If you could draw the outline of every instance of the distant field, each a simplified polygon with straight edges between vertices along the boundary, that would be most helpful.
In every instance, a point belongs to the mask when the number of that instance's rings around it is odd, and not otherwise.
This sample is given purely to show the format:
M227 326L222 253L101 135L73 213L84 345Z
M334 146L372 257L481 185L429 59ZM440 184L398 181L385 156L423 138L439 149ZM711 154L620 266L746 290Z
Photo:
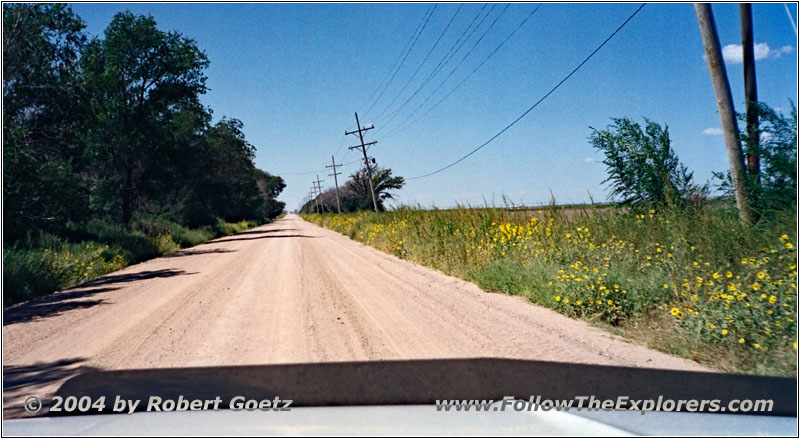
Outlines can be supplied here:
M377 215L372 213L305 215L305 219L392 254L475 282L485 289L524 296L533 302L588 321L642 344L695 360L721 370L759 374L796 375L797 244L795 211L780 212L770 223L744 227L727 201L718 200L689 209L660 212L649 210L638 212L606 205L488 208L461 208L442 210L399 209Z

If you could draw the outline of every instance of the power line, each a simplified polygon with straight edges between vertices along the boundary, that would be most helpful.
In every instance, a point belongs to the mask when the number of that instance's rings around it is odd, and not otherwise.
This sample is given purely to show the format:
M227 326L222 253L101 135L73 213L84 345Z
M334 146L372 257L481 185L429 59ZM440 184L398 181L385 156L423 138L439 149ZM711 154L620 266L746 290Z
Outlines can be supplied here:
M301 172L293 173L275 173L274 175L280 176L295 175L304 175L313 174L321 172L324 172L324 170L318 170L314 171Z
M447 65L452 58L461 48L488 16L488 13L478 24L474 29L472 27L481 15L488 5L484 4L483 6L453 44L448 51L409 98L400 105L399 109L401 109L427 85L436 75L442 69ZM473 29L466 38L462 40L469 30ZM490 11L496 6L493 6Z
M508 125L485 142L462 157L446 166L432 172L419 176L407 178L407 180L420 179L436 174L452 167L464 160L489 144L505 132L522 119L554 92L571 77L598 52L620 31L634 18L647 3L643 3L611 34L575 68L552 88L546 94Z
M402 123L395 129L383 136L385 138L404 130L423 118L437 107L458 89L490 59L499 51L506 42L510 40L517 31L523 27L526 23L539 9L542 5L538 5L531 13L527 15L513 31L479 64L458 84L431 107L418 117L408 124L403 126ZM410 117L404 120L405 123Z
M377 119L381 117L396 101L420 71L422 67L428 59L452 24L454 20L459 13L463 6L464 5L460 4L446 26L437 39L415 71L408 80L399 92L376 118Z
M798 31L796 23L795 23L787 4L785 3L784 2L784 6L789 19L791 24L792 28L797 36Z
M343 148L344 148L345 144L346 135L342 135L342 137L340 137L340 141L336 151L334 154L335 155L339 154Z
M303 172L291 173L272 173L270 174L278 176L295 175L304 175L320 173L328 171L325 168L320 170L308 171ZM346 163L340 164L342 165L337 164L337 167L342 167L350 165L356 163L363 162L360 158Z
M412 40L411 46L405 54L389 80L383 88L383 89L375 100L365 113L366 114L374 107L389 87L399 71L402 67L411 52L412 52L415 45L428 23L432 15L438 4L435 4L430 7L425 17L421 28Z
M482 17L476 26L475 23L482 14L488 5L485 3L459 37L440 61L429 74L415 93L415 94L439 73L450 61L455 55L480 27L496 6L494 4L489 10L486 15Z
M479 38L474 43L472 47L467 51L459 62L442 81L404 121L405 122L423 107L441 88L446 82L464 62L488 33L495 26L498 21L504 14L510 5L508 3L501 12ZM396 110L388 120L383 122L385 126L387 124L398 115L402 107Z
M427 14L428 10L427 10L420 21L401 52L400 52L390 68L386 73L375 89L370 95L367 99L362 107L367 105L372 99L375 95L381 88L386 80L394 69L411 43L414 37L414 36L424 20L424 19Z

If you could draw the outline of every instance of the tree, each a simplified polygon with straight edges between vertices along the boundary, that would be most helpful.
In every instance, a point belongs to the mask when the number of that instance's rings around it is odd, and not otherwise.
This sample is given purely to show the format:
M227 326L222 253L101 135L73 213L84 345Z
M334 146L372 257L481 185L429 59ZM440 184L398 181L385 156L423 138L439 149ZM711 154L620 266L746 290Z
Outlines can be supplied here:
M366 169L361 169L350 175L350 179L340 189L340 205L343 212L350 212L373 209L371 194L368 181L368 174ZM384 169L373 167L373 182L376 194L379 211L385 211L384 201L395 197L392 191L401 189L406 182L402 176L392 177L391 169ZM336 212L336 196L334 188L329 188L314 198L304 201L298 210L302 213L315 213L315 200L321 207L323 212Z
M797 135L798 131L797 118L797 109L794 103L790 103L791 109L788 117L761 103L757 105L758 115L762 120L761 137L759 152L761 158L760 177L754 181L760 188L757 198L758 207L763 211L774 209L785 209L790 206L796 206L797 194Z
M177 220L181 220L184 212L197 190L201 189L198 183L202 176L198 172L209 159L206 137L212 119L211 110L198 105L183 106L168 123L167 133L158 155L158 164L147 168L142 175L139 191L140 208L151 214L165 214Z
M759 143L752 146L760 158L756 175L748 175L746 180L747 190L751 197L752 214L756 219L774 210L788 210L792 211L796 209L797 183L797 109L794 103L790 102L790 111L787 116L763 103L757 103L753 105L761 122ZM719 188L726 195L733 196L733 186L730 171L726 172L715 172L713 176L721 181ZM747 118L751 116L749 108L748 113L738 114L740 122L746 126L750 123ZM741 136L746 137L743 129Z
M82 150L76 136L83 122L81 116L78 60L85 44L84 23L68 6L61 4L3 4L3 141L4 241L13 242L30 230L41 229L57 232L68 221L85 215L87 199L76 166Z
M342 197L343 210L347 211L362 210L366 210L372 208L372 202L367 169L363 168L352 174L345 185L345 193ZM381 211L385 210L384 201L390 199L394 199L392 191L401 189L405 183L403 176L392 177L392 172L390 168L382 169L378 167L372 168L373 174L373 184L377 200L378 208Z
M257 218L271 218L281 213L285 205L275 200L285 186L281 177L271 175L255 167L253 160L257 149L244 137L242 121L224 118L204 133L202 150L195 156L192 172L194 176L191 197L182 213L185 220L192 225L209 224L217 217L230 221Z
M138 16L126 11L115 15L105 31L103 39L94 39L89 43L82 60L85 87L89 92L89 109L92 119L86 138L89 158L102 177L98 179L93 189L96 205L120 210L122 222L129 222L145 177L164 164L162 153L166 149L172 120L185 108L197 106L198 96L206 91L204 71L208 64L205 54L198 49L194 41L174 32L164 32L157 29L155 20L149 16Z
M260 216L266 218L275 218L283 212L285 207L285 203L275 200L286 186L284 180L279 176L272 175L258 168L254 168L257 186L263 201L261 208Z
M602 183L610 183L612 188L611 197L618 196L622 198L622 204L631 204L644 203L652 205L666 205L677 204L692 192L692 173L688 172L671 149L668 128L646 119L646 126L644 131L638 123L627 118L613 119L614 124L603 130L592 129L590 141L594 148L603 152L606 157L603 162L607 167L609 177Z
M3 4L3 131L4 241L11 244L30 234L22 245L34 245L39 231L72 237L84 220L114 217L130 225L131 216L162 216L168 220L196 226L213 224L218 217L229 220L272 218L282 212L285 205L275 199L285 186L283 180L254 167L255 147L245 139L240 120L225 119L212 126L212 111L201 104L198 97L206 91L204 71L209 62L193 41L174 32L161 32L152 17L121 13L115 15L102 37L87 42L83 23L68 6L53 4Z

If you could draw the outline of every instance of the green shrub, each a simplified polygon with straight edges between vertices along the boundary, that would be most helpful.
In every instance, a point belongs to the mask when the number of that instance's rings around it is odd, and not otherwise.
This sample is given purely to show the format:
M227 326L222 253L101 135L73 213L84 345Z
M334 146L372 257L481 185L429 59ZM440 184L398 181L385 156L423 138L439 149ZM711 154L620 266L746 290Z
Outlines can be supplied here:
M214 225L214 229L217 236L226 236L231 235L237 232L234 224L228 223L218 217Z
M148 236L158 236L176 233L181 227L180 225L164 216L156 215L151 215L137 214L130 223L130 229L134 231L139 231Z
M219 236L239 233L259 224L253 221L230 223L220 220L214 225L191 229L157 216L139 216L134 219L133 230L118 224L97 220L70 224L64 237L43 233L28 233L27 237L13 246L3 244L3 274L4 306L27 300L86 282L104 274L121 269L127 265L143 261L202 243Z
M215 234L208 225L197 229L190 229L182 226L173 236L172 238L183 248L191 247L213 239Z
M52 292L59 288L59 281L55 276L44 269L37 254L30 251L13 249L4 245L3 256L3 305L6 306Z
M178 244L174 242L170 234L162 234L152 239L156 245L160 254L164 255L175 252L181 248Z
M73 225L71 238L77 240L89 240L105 244L110 247L119 249L125 260L130 264L136 263L156 257L162 254L158 248L158 244L141 231L133 231L124 227L123 225L110 223L100 220L93 220L85 223Z
M90 280L107 273L118 270L127 265L122 255L114 253L109 246L93 242L68 243L52 235L40 239L43 246L35 249L21 249L5 246L3 254L4 274L4 306L50 293L56 290L70 287Z
M229 223L223 220L224 219L217 218L216 222L213 228L216 232L217 236L226 236L231 235L245 231L260 224L259 222L255 221L251 221L243 220L236 223Z

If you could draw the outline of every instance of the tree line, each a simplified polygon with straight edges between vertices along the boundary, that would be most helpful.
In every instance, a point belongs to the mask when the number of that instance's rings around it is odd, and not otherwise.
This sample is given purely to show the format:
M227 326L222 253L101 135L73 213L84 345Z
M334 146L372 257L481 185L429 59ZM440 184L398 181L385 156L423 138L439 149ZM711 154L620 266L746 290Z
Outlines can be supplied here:
M285 186L283 180L254 166L256 148L245 139L242 121L224 117L214 124L211 109L201 105L200 98L207 90L205 71L210 61L194 40L174 31L162 31L151 16L136 15L127 11L115 15L101 36L89 38L84 21L65 4L3 4L3 78L4 242L12 243L36 230L58 234L70 223L99 219L128 225L137 216L159 216L189 227L211 224L218 219L230 222L272 218L283 212L284 204L275 199Z

